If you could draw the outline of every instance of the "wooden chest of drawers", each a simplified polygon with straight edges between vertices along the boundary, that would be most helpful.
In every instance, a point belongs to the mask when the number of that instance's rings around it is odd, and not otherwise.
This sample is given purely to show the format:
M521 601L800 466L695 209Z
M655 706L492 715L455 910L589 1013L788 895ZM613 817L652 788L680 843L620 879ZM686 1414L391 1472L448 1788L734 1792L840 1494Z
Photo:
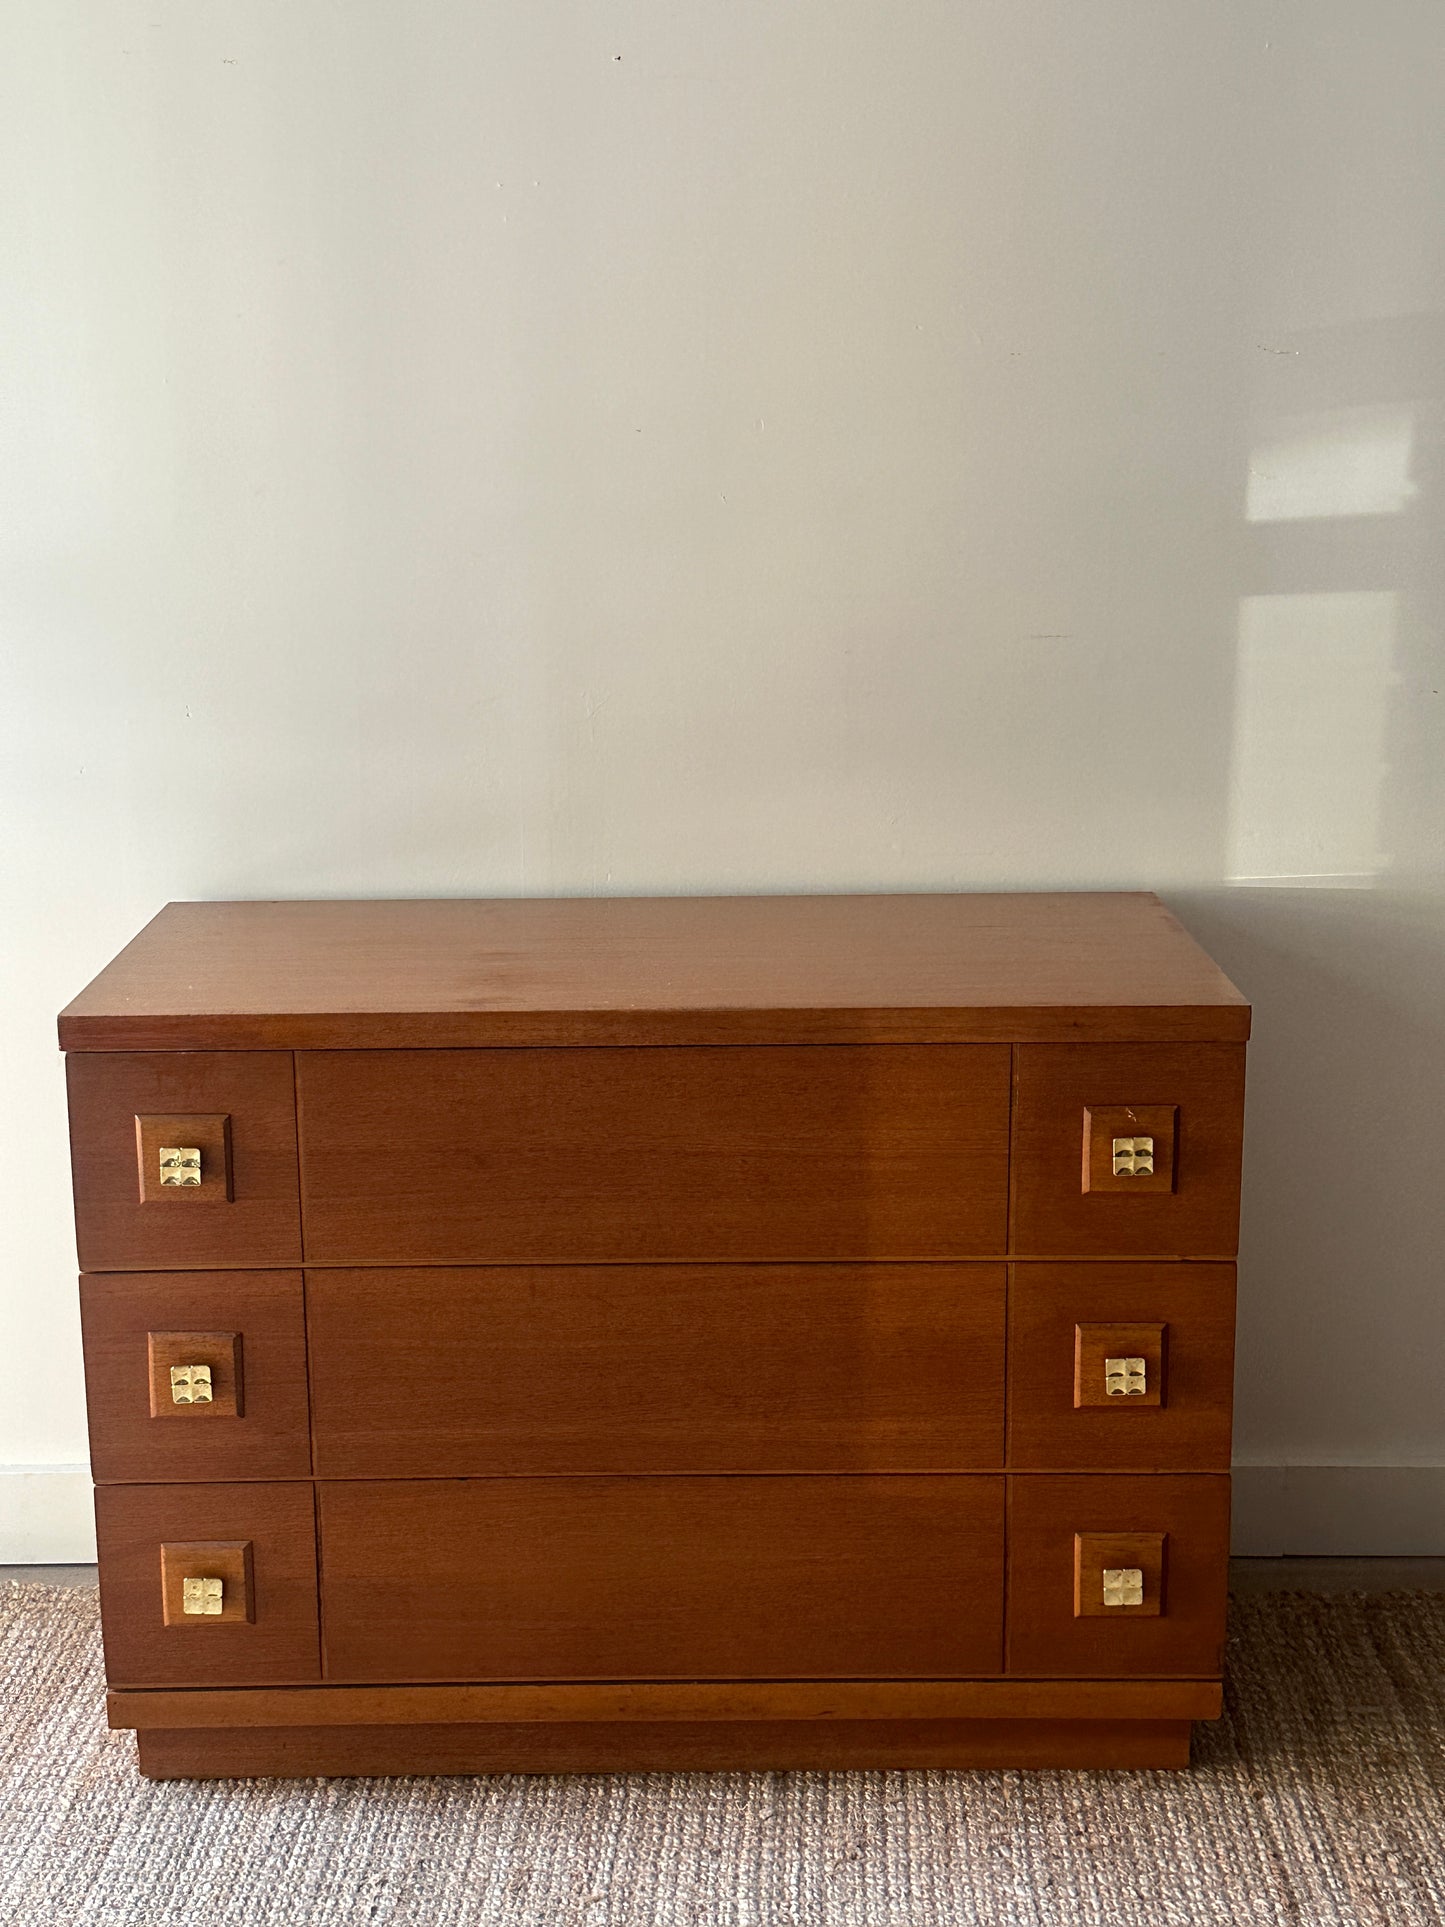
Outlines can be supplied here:
M1184 1764L1191 1721L1218 1713L1226 1574L1234 1274L1247 1005L1150 895L1029 896L171 905L63 1014L111 1723L138 1729L142 1771L159 1776L713 1767Z

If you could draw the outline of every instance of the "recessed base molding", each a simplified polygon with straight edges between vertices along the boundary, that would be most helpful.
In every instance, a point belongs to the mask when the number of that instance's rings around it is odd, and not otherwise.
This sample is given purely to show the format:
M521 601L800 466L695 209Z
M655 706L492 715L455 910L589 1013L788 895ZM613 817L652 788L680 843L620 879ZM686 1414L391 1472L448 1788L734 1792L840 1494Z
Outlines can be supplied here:
M850 1721L488 1723L412 1725L142 1729L137 1735L140 1771L148 1778L316 1777L694 1770L993 1768L1187 1768L1191 1728L1187 1720L868 1720Z

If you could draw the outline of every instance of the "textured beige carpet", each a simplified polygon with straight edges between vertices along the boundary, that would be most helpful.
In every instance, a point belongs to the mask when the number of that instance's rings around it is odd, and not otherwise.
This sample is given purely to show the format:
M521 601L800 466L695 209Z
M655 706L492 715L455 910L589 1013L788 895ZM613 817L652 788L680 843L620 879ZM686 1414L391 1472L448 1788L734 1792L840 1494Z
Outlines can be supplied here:
M1189 1774L951 1773L664 1775L542 1779L148 1783L136 1777L132 1736L104 1731L94 1593L10 1584L0 1598L0 1922L45 1927L68 1923L313 1924L426 1923L426 1927L613 1927L649 1922L734 1927L1178 1927L1414 1927L1445 1922L1445 1594L1264 1595L1237 1601L1227 1719L1200 1730Z

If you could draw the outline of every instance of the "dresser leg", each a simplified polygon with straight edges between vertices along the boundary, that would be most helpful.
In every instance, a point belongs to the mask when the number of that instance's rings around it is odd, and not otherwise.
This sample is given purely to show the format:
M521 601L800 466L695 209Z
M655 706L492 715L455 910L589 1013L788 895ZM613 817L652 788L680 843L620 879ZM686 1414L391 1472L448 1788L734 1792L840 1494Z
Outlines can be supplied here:
M623 1722L145 1729L137 1734L141 1772L151 1778L283 1777L721 1770L944 1768L1181 1768L1188 1765L1191 1725L1189 1721L987 1720L942 1721Z

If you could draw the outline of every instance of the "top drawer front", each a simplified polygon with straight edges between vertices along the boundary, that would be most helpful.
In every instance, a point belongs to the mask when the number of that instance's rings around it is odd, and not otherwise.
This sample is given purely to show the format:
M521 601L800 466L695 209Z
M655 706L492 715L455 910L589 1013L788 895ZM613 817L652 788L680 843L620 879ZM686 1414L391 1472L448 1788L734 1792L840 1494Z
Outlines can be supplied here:
M1128 1045L1020 1046L1013 1126L1014 1186L1013 1250L1020 1256L1230 1257L1237 1251L1245 1057L1243 1045L1199 1044L1178 1046Z
M81 1268L174 1270L234 1265L294 1264L301 1257L292 1055L288 1052L176 1052L138 1054L72 1053L67 1064L77 1237ZM197 1170L182 1160L179 1168L199 1182L168 1186L163 1152L198 1151Z
M1003 1250L1006 1221L1009 1050L994 1046L807 1047L318 1052L297 1054L307 1257L317 1261L425 1263L961 1257Z

